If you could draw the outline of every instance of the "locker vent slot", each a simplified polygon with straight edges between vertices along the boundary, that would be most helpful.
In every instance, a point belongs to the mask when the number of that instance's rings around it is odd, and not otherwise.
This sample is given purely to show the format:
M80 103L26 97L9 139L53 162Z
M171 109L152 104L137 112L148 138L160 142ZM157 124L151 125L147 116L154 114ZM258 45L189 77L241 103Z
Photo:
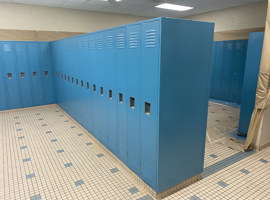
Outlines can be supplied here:
M45 77L48 77L48 71L45 71L44 73Z
M156 45L156 30L150 30L146 31L146 37L145 46L148 48L154 48Z
M76 79L76 84L78 87L78 79Z
M131 97L130 98L130 108L134 109L135 107L135 98Z
M146 102L145 103L145 113L146 115L150 115L150 103Z
M68 43L69 49L72 49L72 40L68 40Z
M25 73L23 72L20 73L21 77L21 78L25 78Z
M81 80L81 86L83 89L83 80Z
M72 76L72 85L74 82L74 78Z
M78 48L81 49L82 47L82 43L81 39L78 39Z
M58 76L60 79L60 73L58 71Z
M89 82L87 82L87 90L89 90Z
M96 86L97 85L93 84L93 91L96 92Z
M64 76L65 78L65 82L66 80L66 75Z
M121 93L119 93L119 103L123 103L123 94Z
M72 49L75 49L76 47L76 42L73 38L72 43Z
M126 157L127 153L127 149L126 145L122 144L118 145L120 146L119 150L119 154L123 157Z
M90 47L91 49L95 49L95 43L94 39L90 39Z
M57 72L55 72L56 78L57 76Z
M68 82L70 82L70 77L68 75Z
M8 79L12 79L12 73L7 73Z
M107 47L108 49L112 49L113 47L113 37L111 36L107 36Z
M103 95L103 87L100 87L100 93L102 97Z
M97 47L98 49L102 49L103 47L102 39L100 38L98 38L97 41Z
M109 90L109 99L112 99L112 90Z
M138 46L138 33L136 32L132 32L130 33L129 34L129 48L137 48Z
M61 77L63 80L63 74L61 72Z
M138 164L138 160L136 155L134 153L130 153L130 165L135 168L137 168Z
M153 179L153 168L147 164L145 164L144 167L143 172L145 177L150 180L152 181Z
M124 48L124 34L118 34L117 37L117 48L121 49Z
M84 39L83 44L85 45L83 45L85 49L88 49L88 40L86 39Z
M37 72L33 72L33 77L37 77Z

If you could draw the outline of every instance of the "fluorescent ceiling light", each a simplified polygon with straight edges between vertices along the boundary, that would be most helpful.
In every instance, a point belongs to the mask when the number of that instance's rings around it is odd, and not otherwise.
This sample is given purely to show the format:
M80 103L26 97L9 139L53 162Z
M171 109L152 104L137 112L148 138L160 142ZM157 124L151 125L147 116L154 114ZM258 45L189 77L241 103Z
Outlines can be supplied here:
M185 11L193 9L193 7L182 6L180 5L165 3L161 4L156 6L155 7L159 8L172 10L179 11Z

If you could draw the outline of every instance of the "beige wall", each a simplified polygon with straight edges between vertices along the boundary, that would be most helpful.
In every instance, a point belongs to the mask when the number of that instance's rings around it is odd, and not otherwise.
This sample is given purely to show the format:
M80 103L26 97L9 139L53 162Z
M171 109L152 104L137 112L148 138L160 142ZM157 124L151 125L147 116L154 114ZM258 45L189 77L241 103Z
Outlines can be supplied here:
M53 40L74 35L117 26L147 19L148 18L143 17L95 12L90 12L77 10L58 8L36 6L5 3L0 3L0 40ZM265 23L267 3L266 1L263 2L211 12L187 17L188 19L215 22L215 40L243 39L248 38L249 32L262 31Z
M0 3L0 29L32 30L46 31L81 32L90 32L98 30L117 26L147 19L148 18L126 15L109 14L105 13L91 12L76 10L59 8L45 7L35 6L16 4L4 3Z
M193 20L215 22L215 32L246 29L260 28L265 26L265 22L267 9L267 1L262 1L264 2L261 2L244 6L236 7L207 13L186 17L187 18Z
M0 3L0 29L32 30L47 31L89 32L134 22L146 19L145 17L140 17L127 15L107 14L109 13L90 12L77 10L57 8L35 6L15 4L5 3ZM267 1L263 1L263 2L237 7L201 14L188 17L188 19L215 22L215 32L224 31L257 28L264 27L266 15Z

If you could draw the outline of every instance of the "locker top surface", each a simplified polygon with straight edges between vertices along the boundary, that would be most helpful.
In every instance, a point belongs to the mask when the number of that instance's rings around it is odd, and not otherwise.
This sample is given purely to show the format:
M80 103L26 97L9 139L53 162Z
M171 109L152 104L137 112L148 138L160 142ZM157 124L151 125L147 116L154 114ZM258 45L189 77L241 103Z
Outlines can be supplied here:
M162 22L164 20L171 20L186 21L204 23L215 25L214 24L213 22L208 22L200 21L185 19L174 18L166 17L157 17L159 18L154 18L146 20L136 22L127 24L114 27L106 29L102 29L100 30L87 33L70 37L57 40L50 42L56 42L69 39L85 36L89 35L106 31L118 29L129 26L139 24L151 22L155 21L159 21Z

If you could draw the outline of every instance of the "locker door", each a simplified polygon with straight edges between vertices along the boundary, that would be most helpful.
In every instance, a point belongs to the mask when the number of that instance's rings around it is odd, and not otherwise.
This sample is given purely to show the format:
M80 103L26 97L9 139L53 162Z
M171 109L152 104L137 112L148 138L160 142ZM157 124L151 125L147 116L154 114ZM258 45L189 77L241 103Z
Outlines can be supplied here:
M117 117L118 139L118 150L120 159L125 163L127 163L127 146L128 142L127 127L127 112L128 106L127 99L127 69L126 50L127 52L126 45L127 35L126 31L126 27L124 27L116 30L116 54L117 76L117 89L118 93L116 95L117 113Z
M32 89L34 104L36 106L45 104L44 103L44 95L42 78L43 72L42 74L40 59L39 51L37 42L29 42L27 43L28 51L28 55L30 71L29 77L30 75L32 82Z
M28 107L33 106L33 102L31 90L31 84L30 75L28 67L27 53L26 44L25 42L16 42L14 44L16 55L18 66L18 79L21 87L22 99L22 107Z
M107 128L106 132L108 137L108 146L111 151L116 155L118 155L118 152L116 150L117 134L116 113L116 69L115 48L115 30L111 29L113 30L106 31L105 34L106 38L105 57L106 62L104 66L105 67L104 71L106 76L105 79L105 84L106 92L105 101L107 109L106 110L107 114L103 117L107 117Z
M108 93L107 91L107 87L105 87L106 82L105 77L105 68L104 66L108 64L104 56L106 43L105 40L106 36L104 31L102 31L97 33L97 44L96 65L97 81L96 79L97 85L96 83L97 89L97 104L98 112L96 112L97 116L97 133L100 140L105 146L108 146L108 142L107 123L107 116L106 118L107 110L106 97Z
M2 60L3 62L2 57L2 50L0 47L0 111L5 110L9 109L8 108L6 93L6 84L4 78L4 70Z
M140 27L141 26L138 24L127 26L128 41L127 54L127 70L128 82L127 97L126 99L129 106L128 111L128 164L130 168L138 174L140 174L140 109L141 111L140 105L141 101L140 94L141 82L140 78L141 68L140 35Z
M160 21L153 21L153 22L142 23L142 30L141 34L142 39L141 52L141 61L142 59L141 68L141 100L142 104L141 109L141 169L142 179L150 185L155 188L157 185L157 161L158 125L158 109L159 87L159 43L160 39L159 31Z
M97 93L98 92L94 91L94 84L96 88L96 56L95 58L96 52L96 43L95 34L91 34L89 37L89 46L90 62L89 64L91 75L90 87L91 103L90 107L92 107L91 118L90 117L91 123L91 134L92 134L96 137L96 130L97 124L96 126L97 120L96 116L97 108L97 99Z
M43 70L42 71L43 81L45 93L45 104L51 104L55 102L54 98L53 85L53 73L51 59L49 42L39 42L39 46L41 58L41 66Z
M20 85L18 84L17 75L17 71L16 64L15 55L12 42L1 42L2 54L4 68L4 72L3 76L6 81L8 102L9 104L8 108L11 109L19 108L22 106L21 104L20 89Z

